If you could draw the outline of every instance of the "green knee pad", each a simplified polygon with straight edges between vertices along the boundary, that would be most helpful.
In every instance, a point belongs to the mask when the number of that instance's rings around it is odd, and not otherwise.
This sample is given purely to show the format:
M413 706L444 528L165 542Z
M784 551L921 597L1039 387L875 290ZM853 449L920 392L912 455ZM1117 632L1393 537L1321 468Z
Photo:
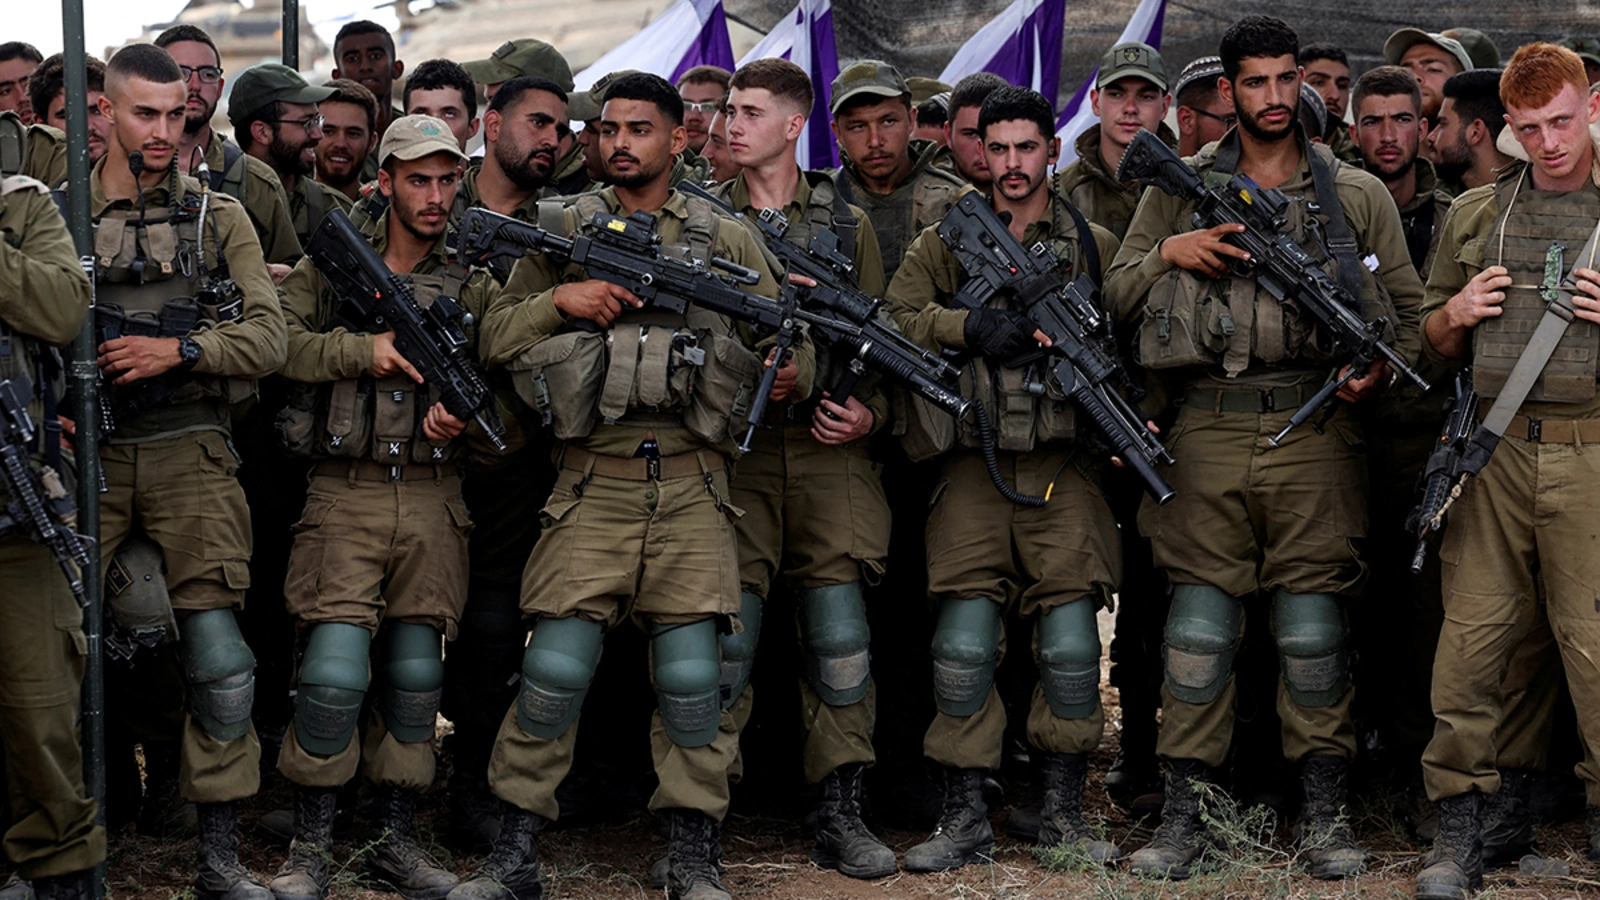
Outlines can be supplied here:
M430 625L396 622L386 626L387 640L380 707L384 712L389 733L400 743L419 743L430 740L434 736L444 677L440 633Z
M1084 719L1094 712L1099 702L1100 664L1101 647L1095 615L1096 605L1093 598L1086 597L1045 611L1039 618L1036 633L1042 689L1053 714L1061 719Z
M557 619L543 618L536 623L523 658L522 669L523 674L517 708L518 723L525 733L547 740L555 740L564 734L578 715L600 659L605 631L600 624L575 616Z
M189 711L206 734L219 741L230 741L245 736L249 732L254 690L254 656L241 634L232 609L217 609L192 613L182 621L180 651L189 692Z
M1345 630L1342 609L1336 596L1329 594L1295 594L1279 591L1274 596L1272 617L1274 634L1279 652L1282 675L1290 697L1301 706L1315 708L1331 706L1339 701L1348 690L1347 659L1344 649Z
M706 746L714 740L718 731L721 707L719 686L721 667L716 625L712 618L691 623L666 625L652 622L652 658L654 682L664 729L673 743L686 748Z
M1177 584L1174 588L1173 600L1165 628L1163 653L1166 684L1171 695L1179 701L1195 704L1209 703L1220 694L1227 682L1238 646L1243 610L1239 600L1211 585Z
M296 740L305 751L322 756L332 756L345 750L357 730L361 708L368 685L371 635L364 627L342 623L320 623L312 628L302 660L294 714Z
M751 677L761 629L763 600L759 595L744 591L741 595L739 619L742 630L737 634L719 635L720 655L721 660L719 683L721 705L723 709L731 708L745 690Z
M870 674L870 635L861 583L854 583L803 590L799 596L806 679L824 703L834 707L848 706L864 699L868 693Z
M961 717L972 716L981 708L987 697L995 676L1001 632L1001 605L985 598L970 599L946 599L941 604L932 646L935 697L937 708L948 715Z

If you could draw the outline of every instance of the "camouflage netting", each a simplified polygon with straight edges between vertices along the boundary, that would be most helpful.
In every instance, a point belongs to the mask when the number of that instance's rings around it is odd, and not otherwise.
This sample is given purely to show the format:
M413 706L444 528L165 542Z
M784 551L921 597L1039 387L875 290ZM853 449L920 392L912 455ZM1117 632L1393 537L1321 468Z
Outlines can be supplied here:
M1477 28L1491 36L1507 60L1518 45L1536 40L1552 40L1571 35L1600 36L1600 0L1468 2L1450 4L1401 0L1243 0L1186 3L1168 2L1161 50L1173 77L1189 59L1215 53L1220 34L1236 19L1247 14L1277 15L1296 29L1303 44L1327 40L1345 49L1357 74L1380 63L1384 38L1400 27L1415 26L1436 31L1458 26ZM833 7L840 62L873 56L894 63L906 75L937 76L966 38L1008 5L1009 0L835 0ZM1060 100L1064 104L1117 38L1139 1L1068 2ZM794 0L725 0L726 12L764 31L794 7Z

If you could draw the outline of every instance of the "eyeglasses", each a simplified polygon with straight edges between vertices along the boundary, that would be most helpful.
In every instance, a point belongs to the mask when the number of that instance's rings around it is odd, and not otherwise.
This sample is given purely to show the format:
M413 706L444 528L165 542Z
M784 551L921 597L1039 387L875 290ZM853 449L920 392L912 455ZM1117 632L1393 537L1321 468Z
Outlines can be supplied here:
M325 121L325 117L319 113L302 119L279 119L273 120L279 124L290 124L299 125L308 132L322 131Z
M212 66L203 66L195 68L180 66L185 82L198 75L201 84L213 85L220 82L223 72L220 67Z
M1219 122L1226 128L1231 129L1237 124L1238 118L1236 114L1218 115L1196 107L1187 107L1199 115Z
M705 114L714 114L722 105L722 101L694 102L688 101L684 101L685 112L695 112Z

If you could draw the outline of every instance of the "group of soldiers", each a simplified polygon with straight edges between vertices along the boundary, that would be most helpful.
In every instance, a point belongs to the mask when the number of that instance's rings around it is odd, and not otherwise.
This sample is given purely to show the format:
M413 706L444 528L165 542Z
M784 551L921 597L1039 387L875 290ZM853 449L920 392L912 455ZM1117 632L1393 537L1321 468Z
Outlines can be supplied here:
M335 871L334 821L360 771L377 834L363 867L408 900L538 898L540 833L553 822L607 634L628 619L644 634L656 702L648 737L667 845L651 876L677 899L727 898L719 860L764 616L795 618L804 780L816 788L814 861L856 879L958 868L994 852L986 787L1008 753L1009 706L1043 789L1006 823L1031 841L1111 864L1125 854L1084 816L1089 757L1104 737L1098 614L1116 604L1111 681L1121 692L1121 749L1105 785L1115 798L1158 792L1161 825L1127 863L1137 876L1187 879L1210 848L1201 802L1230 758L1240 695L1274 691L1283 755L1299 775L1301 858L1318 879L1356 876L1366 859L1350 825L1350 766L1365 738L1353 677L1375 686L1381 740L1419 777L1438 816L1415 896L1466 899L1481 886L1484 865L1518 857L1533 841L1528 786L1544 755L1563 672L1586 746L1596 739L1594 633L1596 379L1600 317L1597 46L1530 43L1505 62L1481 32L1400 29L1384 45L1385 64L1354 78L1344 52L1252 15L1175 77L1154 47L1120 43L1102 59L1091 99L1097 118L1063 168L1051 102L986 73L946 86L873 60L849 64L829 87L841 169L803 172L794 161L818 85L784 59L688 70L676 85L648 72L613 72L583 92L549 43L514 39L483 60L404 66L382 27L355 21L337 35L334 80L314 87L289 67L264 63L231 76L231 140L211 129L227 75L212 39L187 24L88 64L94 280L85 275L57 207L65 170L63 60L0 45L0 101L17 156L0 190L0 378L28 403L32 463L70 481L77 420L97 415L108 639L123 661L166 655L171 673L113 685L107 714L144 745L147 776L195 807L202 900L322 900ZM82 779L76 720L85 649L82 613L60 565L13 505L0 531L0 726L9 795L7 897L83 898L107 844ZM637 231L683 270L767 302L828 287L784 264L777 241L829 260L880 321L946 364L971 413L956 418L815 333L772 331L602 270L597 247ZM942 226L976 201L1063 284L1087 283L1117 342L1167 493L1105 449L1025 291L997 290L973 304L964 248ZM1241 248L1247 223L1195 221L1201 204L1127 174L1141 140L1178 153L1199 184L1278 202L1276 233L1405 365L1353 358L1278 271ZM878 710L918 707L933 688L922 748L941 793L936 828L899 858L862 820ZM1501 445L1458 487L1436 558L1413 575L1411 509L1445 420L1447 384L1468 363ZM412 835L418 797L434 783L438 716L452 721L450 804L489 853L464 880L434 861ZM237 805L258 792L264 745L295 792L286 862L261 881L238 860ZM381 294L450 324L488 398L474 410L421 359L417 333L369 310ZM98 410L59 395L65 347L93 314L103 386ZM873 646L868 605L887 603L928 648ZM1249 619L1266 617L1277 671L1234 670ZM1038 675L1017 698L997 676L1009 641L1029 640ZM506 228L529 254L468 254L467 223ZM1600 767L1584 758L1590 853L1600 855ZM1300 428L1289 418L1337 378L1337 396ZM879 692L873 655L912 667Z

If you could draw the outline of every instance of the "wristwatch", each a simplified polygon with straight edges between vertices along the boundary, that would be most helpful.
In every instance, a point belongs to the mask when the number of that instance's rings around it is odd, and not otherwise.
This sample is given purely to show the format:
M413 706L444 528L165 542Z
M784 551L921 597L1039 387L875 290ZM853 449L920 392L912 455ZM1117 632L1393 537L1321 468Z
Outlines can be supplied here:
M191 338L186 336L178 339L178 349L180 357L180 363L178 368L184 371L191 371L200 361L202 354L202 350L199 344Z

